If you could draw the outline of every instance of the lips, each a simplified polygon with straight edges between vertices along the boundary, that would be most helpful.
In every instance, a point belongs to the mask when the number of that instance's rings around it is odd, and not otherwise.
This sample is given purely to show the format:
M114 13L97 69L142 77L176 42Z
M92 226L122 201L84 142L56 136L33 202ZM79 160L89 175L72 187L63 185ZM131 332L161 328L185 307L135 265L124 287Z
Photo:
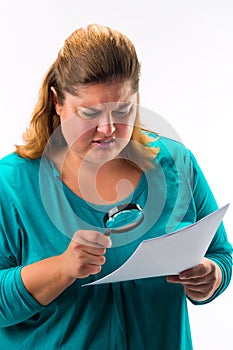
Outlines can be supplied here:
M92 141L95 143L108 143L113 142L116 140L113 138L109 138L111 139L98 139Z
M112 145L115 141L115 139L113 138L109 139L97 139L92 141L92 143L96 144L96 145L104 147L108 147Z

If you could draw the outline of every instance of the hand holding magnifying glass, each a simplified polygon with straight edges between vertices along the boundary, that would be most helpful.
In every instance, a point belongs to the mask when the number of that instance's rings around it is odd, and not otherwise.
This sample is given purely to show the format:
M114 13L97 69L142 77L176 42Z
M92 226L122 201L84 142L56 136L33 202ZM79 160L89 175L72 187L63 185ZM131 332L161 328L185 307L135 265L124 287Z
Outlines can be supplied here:
M105 235L109 236L111 234L117 234L127 232L135 228L141 224L144 219L144 214L142 209L139 204L131 203L127 203L129 204L125 204L117 206L113 208L106 213L104 217L104 227L106 228Z
M104 235L108 237L112 234L119 234L127 232L137 227L141 224L144 219L144 214L142 209L139 204L131 203L127 203L112 208L105 214L103 219L104 225L105 230ZM95 247L99 248L101 246L105 247L109 247L112 245L108 245L106 241L106 237L104 238L102 233L96 231L88 230L78 230L74 236L73 235L73 240L78 243L87 246Z

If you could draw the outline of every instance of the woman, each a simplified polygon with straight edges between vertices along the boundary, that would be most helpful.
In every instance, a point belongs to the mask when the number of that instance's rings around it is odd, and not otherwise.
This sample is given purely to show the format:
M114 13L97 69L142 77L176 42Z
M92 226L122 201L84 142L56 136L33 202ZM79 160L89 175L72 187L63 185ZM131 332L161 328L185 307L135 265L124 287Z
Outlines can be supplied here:
M103 26L91 25L84 29L77 30L67 39L56 60L45 76L29 127L24 136L25 144L16 147L16 152L2 159L0 165L0 200L1 204L0 223L0 279L1 283L0 304L0 334L2 347L9 349L107 349L192 349L192 344L187 311L187 297L193 304L204 304L210 302L225 290L231 279L231 249L223 225L220 226L203 260L198 266L183 272L179 275L130 281L86 287L81 287L113 271L129 258L142 240L161 235L196 221L218 208L210 189L193 155L182 144L141 129L139 117L139 82L140 66L133 44L121 33ZM145 219L139 226L120 235L104 235L104 214L114 207L131 202L139 204L143 208Z

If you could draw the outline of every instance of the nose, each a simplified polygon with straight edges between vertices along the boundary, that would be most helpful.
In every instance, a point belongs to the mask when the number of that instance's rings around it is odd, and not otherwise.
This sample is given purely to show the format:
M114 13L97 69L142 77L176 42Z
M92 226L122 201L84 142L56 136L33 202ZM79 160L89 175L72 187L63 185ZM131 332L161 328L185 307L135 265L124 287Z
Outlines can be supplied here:
M100 116L100 118L97 127L97 131L104 134L104 135L109 136L113 134L116 129L115 124L111 115L111 112L107 112Z

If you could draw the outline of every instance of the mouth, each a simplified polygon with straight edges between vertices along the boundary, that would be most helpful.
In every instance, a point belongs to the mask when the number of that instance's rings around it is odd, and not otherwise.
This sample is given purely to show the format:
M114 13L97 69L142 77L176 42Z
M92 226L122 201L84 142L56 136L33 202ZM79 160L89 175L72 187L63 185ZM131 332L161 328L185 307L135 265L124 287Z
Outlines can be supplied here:
M115 143L115 138L110 138L112 139L97 139L92 141L92 143L100 147L106 148L109 147Z

